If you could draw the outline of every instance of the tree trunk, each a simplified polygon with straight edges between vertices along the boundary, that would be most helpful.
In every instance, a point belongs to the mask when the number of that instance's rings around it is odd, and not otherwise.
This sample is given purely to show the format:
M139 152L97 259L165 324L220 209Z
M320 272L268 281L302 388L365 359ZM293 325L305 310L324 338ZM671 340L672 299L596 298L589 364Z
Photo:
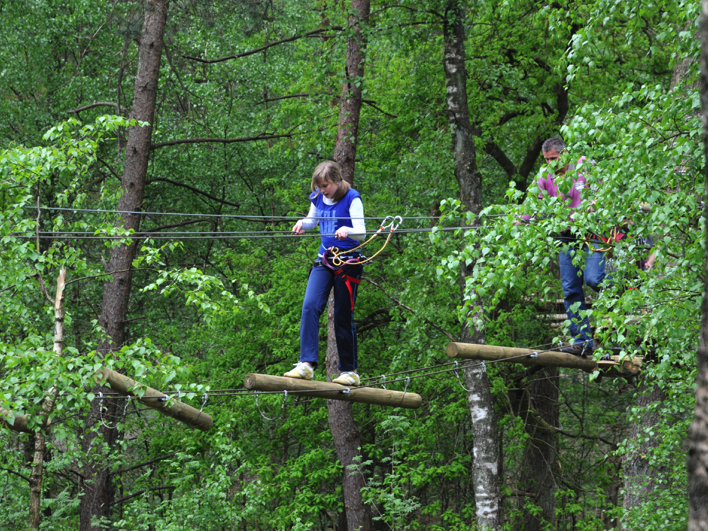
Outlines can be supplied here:
M557 368L545 368L538 371L526 388L509 393L517 415L525 420L525 430L529 436L522 460L521 473L518 489L523 492L532 494L532 498L519 498L519 507L523 515L523 530L532 531L544 529L550 524L551 528L555 528L555 493L558 487L557 478L560 471L557 456L557 435L556 428L560 427L558 401L559 393ZM542 510L538 513L527 509L525 504L529 501Z
M453 156L456 176L460 190L460 197L465 210L475 214L472 226L479 224L478 215L481 210L481 189L482 179L477 167L473 132L470 121L466 87L467 74L465 64L463 10L458 0L450 0L445 8L443 28L445 46L444 53L444 65L446 81L448 119L451 127ZM498 451L498 435L494 407L485 364L466 366L464 373L468 396L468 401L473 424L473 447L474 459L472 471L475 497L477 526L481 529L501 529L502 523L500 497ZM467 321L461 338L462 342L484 343L485 339L483 324L483 306L472 290L469 294ZM466 285L472 272L473 264L462 268L463 289L469 290Z
M348 39L345 71L346 77L340 101L340 113L334 158L341 168L343 178L353 185L359 120L362 102L361 86L364 73L364 53L366 42L361 32L360 22L368 19L370 8L370 0L352 0L352 8L358 15L349 19L354 34ZM352 530L362 529L368 531L372 528L370 509L364 505L361 490L365 485L363 475L350 472L348 467L360 453L361 440L350 403L328 400L327 404L330 428L334 439L337 456L344 469L343 480L343 491L347 529ZM338 373L338 356L333 319L333 293L331 291L328 304L328 338L326 362L328 380L331 381Z
M139 47L138 70L135 83L131 118L150 123L146 126L129 126L122 183L122 193L118 206L119 211L139 211L142 207L150 151L163 40L167 11L167 0L152 0L145 3L144 25ZM83 473L86 479L80 507L80 531L99 530L101 526L92 524L92 520L108 518L112 495L109 470L101 465L101 455L92 455L103 442L110 448L115 444L117 432L102 422L97 434L89 429L101 418L114 418L116 405L114 401L107 401L106 412L102 411L103 405L99 398L93 401L86 425L86 434L82 446L87 455ZM121 348L125 342L125 322L128 308L132 278L131 268L137 242L130 245L121 245L113 248L107 270L113 278L104 285L103 303L99 322L108 337L99 343L98 351L104 354ZM139 230L141 216L137 214L122 214L117 224L125 230L131 229ZM109 391L102 386L95 389L95 393Z
M642 441L636 451L625 456L623 465L625 494L624 499L624 511L630 511L647 501L659 485L658 480L664 470L650 465L649 453L660 443L648 435L649 430L661 421L658 414L646 411L641 414L639 421L632 424L628 440L637 441ZM651 390L642 376L638 392L637 407L646 408L653 403L663 401L665 397L664 392L658 384L652 384Z
M352 403L336 400L327 400L328 416L330 429L334 440L336 454L344 470L343 477L343 493L347 527L349 531L361 530L368 531L372 530L372 521L369 507L364 504L361 491L365 484L364 476L360 473L349 470L349 465L355 464L355 458L360 455L361 437L353 415ZM333 322L333 292L331 292L328 307L328 342L326 363L328 382L338 375L338 357Z
M700 332L700 347L697 354L698 371L696 385L696 401L694 411L694 418L691 429L690 446L688 460L689 486L689 531L708 531L708 352L707 348L708 342L708 275L704 275L704 296L702 306L702 318ZM704 155L708 161L708 0L703 0L699 34L701 45L701 65L700 86L703 120ZM708 164L706 170L705 188L706 202L704 208L704 218L708 213ZM705 257L707 272L708 270L708 251ZM708 232L705 239L708 243Z
M54 409L56 399L59 391L57 386L50 388L48 396L44 400L41 416L41 425L34 438L34 456L32 464L32 471L30 477L30 488L29 529L39 529L41 522L41 508L44 458L46 447L46 438L49 426L49 417ZM58 356L62 356L64 341L64 293L66 274L66 270L62 268L57 281L57 289L54 304L55 317L54 328L54 353Z
M343 178L353 185L359 121L362 103L362 85L364 77L364 66L366 39L362 33L360 23L368 21L370 10L370 0L352 0L352 9L357 15L350 17L349 24L353 33L349 38L347 44L347 54L345 72L345 81L343 85L340 103L340 112L336 144L334 154L335 161L341 166Z
M362 102L361 86L363 82L364 68L364 54L366 43L361 31L360 22L367 20L370 12L370 0L352 0L352 7L356 14L349 22L354 34L348 39L346 65L346 79L342 90L337 138L334 153L334 158L341 168L343 178L353 185L359 120ZM372 529L371 510L364 503L360 490L366 485L362 474L351 472L348 467L360 453L361 439L354 417L351 403L332 400L328 400L327 404L330 428L333 436L337 456L344 469L343 480L343 491L347 529L351 531L360 529L367 531ZM328 337L326 363L327 375L330 382L338 373L338 355L334 331L333 312L333 292L330 292L328 307Z

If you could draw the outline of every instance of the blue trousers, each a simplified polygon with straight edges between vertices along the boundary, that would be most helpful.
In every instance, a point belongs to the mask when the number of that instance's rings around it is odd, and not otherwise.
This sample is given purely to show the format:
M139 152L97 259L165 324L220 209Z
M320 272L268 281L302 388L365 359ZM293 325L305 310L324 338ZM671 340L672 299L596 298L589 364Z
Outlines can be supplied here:
M354 371L357 367L357 339L353 316L353 306L356 300L358 284L351 282L347 283L343 275L337 275L330 269L322 265L313 267L309 277L303 304L300 334L300 362L318 363L319 329L319 323L320 317L326 306L330 290L334 287L334 324L340 371ZM344 269L344 274L358 280L362 278L363 265L346 265Z
M583 341L589 341L592 347L592 337L590 325L587 316L581 318L579 312L587 309L584 301L583 282L595 291L599 291L601 284L606 277L604 252L595 250L600 246L594 243L592 249L585 245L579 250L567 247L560 254L559 260L561 281L564 294L565 307L568 318L571 322L570 331L576 342ZM585 270L573 264L573 258L577 252L585 253ZM580 303L578 310L574 312L571 308L578 302Z

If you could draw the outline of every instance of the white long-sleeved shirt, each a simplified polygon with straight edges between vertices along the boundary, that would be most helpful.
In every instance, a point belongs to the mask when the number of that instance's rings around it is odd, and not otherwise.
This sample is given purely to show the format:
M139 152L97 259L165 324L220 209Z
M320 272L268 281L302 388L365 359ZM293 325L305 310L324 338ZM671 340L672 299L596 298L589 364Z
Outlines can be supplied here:
M352 200L349 210L349 216L352 221L353 227L347 227L349 230L349 237L358 241L365 239L366 235L366 231L363 204L360 198L357 197ZM303 230L313 230L319 223L317 216L317 210L314 204L311 203L307 217L301 220ZM337 203L323 196L324 204L331 205Z

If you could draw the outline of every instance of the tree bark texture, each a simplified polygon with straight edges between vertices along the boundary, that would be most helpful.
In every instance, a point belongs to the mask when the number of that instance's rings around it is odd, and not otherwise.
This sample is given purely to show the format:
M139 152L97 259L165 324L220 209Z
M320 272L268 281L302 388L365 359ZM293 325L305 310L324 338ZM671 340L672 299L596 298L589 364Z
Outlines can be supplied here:
M361 491L365 484L364 476L358 472L354 472L348 469L349 465L355 464L355 457L360 456L361 437L353 415L352 403L335 400L327 400L328 416L330 429L333 437L337 456L343 468L343 491L347 528L350 531L362 530L371 531L372 523L370 508L364 504ZM338 355L333 320L333 292L331 292L328 304L328 335L326 363L327 378L329 382L339 374L338 365Z
M364 55L366 41L361 29L361 23L367 21L370 13L370 0L352 0L352 8L356 15L351 17L349 23L352 35L348 38L346 64L346 78L342 91L337 137L334 153L334 158L341 168L343 178L353 185L359 121L362 102L362 87L364 71ZM363 475L349 470L348 466L354 463L354 458L360 454L361 438L350 403L333 400L327 400L329 423L335 445L337 456L344 469L343 480L343 491L347 529L351 531L360 529L370 531L372 527L370 508L364 504L361 491L365 484ZM333 292L330 292L328 304L328 336L326 362L328 382L338 375L338 355L334 331L333 310Z
M46 447L46 439L49 427L49 417L53 411L56 399L60 390L56 387L52 387L44 401L41 416L41 425L34 438L34 454L30 479L30 500L28 529L39 529L41 522L41 510L44 458ZM53 350L56 356L62 356L64 340L64 292L66 276L66 269L61 269L57 282L57 289L54 304L55 319L54 326L54 343Z
M648 431L660 422L659 414L647 411L640 414L639 420L631 425L628 440L643 440L636 451L625 456L623 465L624 481L624 509L629 512L649 499L656 488L659 487L658 480L665 470L650 465L649 455L660 442L648 436ZM641 376L637 404L638 408L646 408L653 403L663 401L665 397L664 393L660 386L655 384L648 384Z
M130 118L150 123L146 126L129 126L122 180L122 193L118 206L119 211L139 211L142 207L150 150L165 26L167 13L167 0L151 0L146 2L143 29L139 45L138 68L134 89L134 98ZM99 398L93 401L87 421L83 449L87 454L83 474L86 479L83 484L84 490L80 508L80 531L97 531L102 527L92 525L92 520L108 518L112 495L109 470L100 465L101 456L94 454L104 441L110 449L114 444L118 432L102 422L97 433L90 428L101 418L112 418L115 414L115 401L106 401L106 411L101 411L104 405ZM99 322L108 336L98 344L98 351L104 354L121 348L125 342L125 325L132 281L131 269L137 243L133 241L132 245L119 245L112 250L108 268L112 278L104 286L103 304ZM121 214L118 224L121 228L139 230L141 216L137 214ZM101 385L94 392L105 392L109 389Z
M464 12L458 0L450 0L446 6L443 23L444 45L444 65L446 84L448 117L451 129L455 174L460 190L460 199L466 211L471 211L476 215L472 224L477 226L481 205L481 191L482 179L477 167L473 131L470 120L466 86L467 79L464 46ZM467 366L463 372L468 394L468 401L473 424L473 477L477 525L479 529L501 529L502 524L499 481L498 436L494 406L485 364ZM468 324L464 326L461 342L485 343L482 302L472 294L468 312ZM473 265L462 268L462 283L465 290L466 280L471 274Z
M529 531L543 530L550 524L551 528L555 528L555 493L558 488L558 475L560 471L557 456L557 429L560 425L559 420L559 405L558 368L550 367L538 371L530 382L522 389L511 391L510 396L516 414L525 420L525 432L529 435L522 462L518 490L532 494L531 499L525 497L519 498L519 507L523 515L523 524L519 527ZM539 514L526 508L528 500L542 510Z
M702 318L700 330L700 347L697 354L698 371L696 386L696 399L690 437L690 446L688 460L689 486L689 531L708 531L708 351L706 347L708 343L708 276L704 274L704 296L702 304ZM703 130L704 154L708 162L708 0L702 0L702 13L700 18L699 35L701 43L701 64L700 87L703 121ZM705 192L706 202L704 209L704 218L708 213L708 166L706 166ZM705 267L708 272L708 252L705 258ZM705 239L708 243L708 232Z
M362 86L363 82L366 39L362 32L362 23L367 23L370 12L370 0L352 0L352 8L356 15L350 17L349 24L350 36L347 43L347 50L345 78L340 101L340 111L339 122L334 154L335 161L341 166L343 178L353 185L359 122L362 103Z

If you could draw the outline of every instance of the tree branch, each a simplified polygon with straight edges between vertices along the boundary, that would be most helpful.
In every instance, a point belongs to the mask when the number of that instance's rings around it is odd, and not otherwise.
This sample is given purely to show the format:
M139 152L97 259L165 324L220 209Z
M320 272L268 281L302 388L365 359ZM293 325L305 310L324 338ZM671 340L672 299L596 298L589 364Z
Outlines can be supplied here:
M390 295L379 285L373 281L367 278L363 278L363 280L374 286L390 299L401 307L415 314L420 316L420 314L408 306L404 304ZM421 316L428 324L438 330L452 341L454 342L458 340L453 335L446 331L442 328L425 317Z
M150 492L162 490L174 489L177 487L171 486L162 486L158 487L154 487L142 490L125 497L111 503L110 506L112 506L125 503L125 502L142 494L146 492Z
M94 103L73 109L67 111L67 113L73 114L77 114L83 111L98 107L109 107L118 108L118 104L114 102L105 102L95 101Z
M322 32L325 30L340 31L344 28L337 26L334 27L324 28L319 28L303 34L291 37L270 43L255 49L221 58L212 60L186 55L181 56L184 58L193 60L207 64L213 64L243 57L258 53L267 49L281 44L298 40L302 38L314 36L328 36Z
M155 178L145 183L147 185L151 184L155 182L165 182L177 186L186 188L198 194L202 195L220 203L238 208L240 208L240 204L233 203L216 197L206 192L200 190L192 186L169 179L165 178Z
M109 164L99 157L97 157L97 160L102 163L119 182L122 182L122 178L113 170Z
M168 225L165 225L143 231L143 232L147 233L154 232L158 232L162 230L184 226L199 223L208 222L212 220L206 219L202 220L192 220L184 221Z
M289 95L272 98L266 98L263 100L255 104L256 105L260 105L269 102L282 100L287 99L304 97L308 97L312 94L308 93L299 93L297 94Z
M362 103L364 103L372 107L380 112L385 115L391 118L398 118L398 116L386 112L377 106L375 101L369 100L362 100Z
M20 473L8 468L2 467L0 467L0 470L4 470L21 478L29 483L31 483L31 482L30 478Z
M555 428L556 432L563 435L573 438L581 438L591 440L598 440L612 447L616 447L616 443L614 443L603 438L604 437L579 434L574 434L566 432L559 428Z
M176 455L176 451L169 454L159 457L150 460L127 468L116 471L111 473L112 475L116 475L128 472L142 467L147 466L156 462L167 459Z
M499 147L494 141L486 141L484 148L485 152L493 158L502 168L507 174L510 180L517 173L517 169L513 162L508 157Z
M243 142L269 140L269 139L290 138L295 135L292 133L285 133L287 134L269 135L259 135L250 137L230 138L205 138L183 139L175 140L154 144L151 147L152 150L170 146L185 144L212 143L221 143L226 144Z

